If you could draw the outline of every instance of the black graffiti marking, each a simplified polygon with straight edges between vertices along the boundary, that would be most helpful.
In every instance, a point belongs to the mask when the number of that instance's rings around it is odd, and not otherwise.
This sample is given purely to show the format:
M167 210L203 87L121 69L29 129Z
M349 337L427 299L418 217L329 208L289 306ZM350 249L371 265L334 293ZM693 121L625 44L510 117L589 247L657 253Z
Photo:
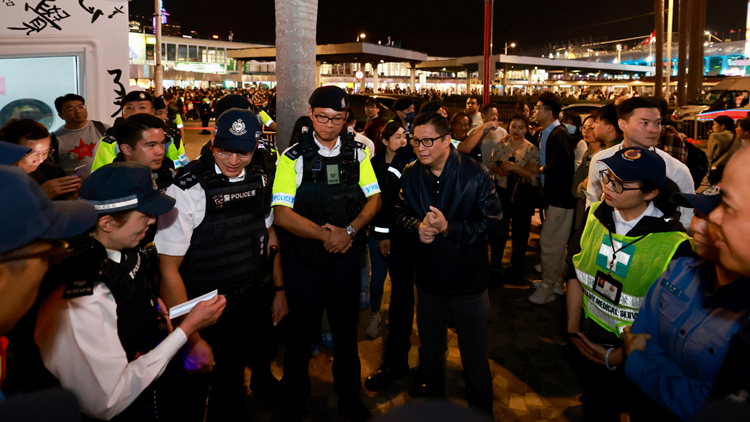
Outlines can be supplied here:
M123 99L126 93L126 89L120 81L122 74L122 69L115 69L113 70L108 70L109 75L115 75L113 83L119 87L113 90L118 96L113 103L119 107L117 111L110 116L113 118L116 116L122 111L123 107L122 99Z
M84 1L85 0L79 0L79 5L86 11L91 14L92 14L92 18L91 23L93 24L99 17L103 15L102 9L98 9L94 7L89 7L85 6Z
M116 14L124 14L123 8L125 7L123 6L118 7L120 8L115 7L113 13L109 15L108 14L108 19L112 19Z
M55 5L49 5L48 2L53 2L56 0L42 0L33 9L27 2L25 5L25 11L31 10L39 16L27 22L22 23L23 27L8 27L8 29L15 30L21 30L26 31L27 36L34 32L38 33L40 32L49 26L58 30L61 31L61 27L55 23L70 16L65 10L64 10Z

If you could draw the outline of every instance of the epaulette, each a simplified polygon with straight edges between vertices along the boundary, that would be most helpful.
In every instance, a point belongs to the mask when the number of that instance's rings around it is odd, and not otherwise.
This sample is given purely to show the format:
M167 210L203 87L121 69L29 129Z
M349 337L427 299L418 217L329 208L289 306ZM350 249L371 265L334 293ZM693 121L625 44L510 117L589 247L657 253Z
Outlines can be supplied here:
M294 145L294 146L290 148L284 153L286 156L294 161L295 160L301 156L303 152L303 149L300 143L298 143Z
M203 164L196 160L191 162L184 167L180 169L173 182L173 184L183 190L186 190L199 183L201 178L200 173L200 168Z
M116 140L114 135L112 134L106 134L102 139L102 141L109 144L113 144L116 143Z

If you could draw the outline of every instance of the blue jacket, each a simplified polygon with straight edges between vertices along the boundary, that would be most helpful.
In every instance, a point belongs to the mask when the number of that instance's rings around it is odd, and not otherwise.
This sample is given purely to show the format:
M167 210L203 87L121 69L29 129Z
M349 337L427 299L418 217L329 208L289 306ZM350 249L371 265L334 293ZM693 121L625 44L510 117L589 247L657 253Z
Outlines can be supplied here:
M681 258L674 261L650 288L640 313L631 328L632 333L650 333L645 351L634 351L628 356L625 366L625 374L649 396L684 420L691 420L706 402L727 350L730 339L744 324L748 318L750 307L750 279L741 277L729 284L715 290L715 264L696 260L692 258Z

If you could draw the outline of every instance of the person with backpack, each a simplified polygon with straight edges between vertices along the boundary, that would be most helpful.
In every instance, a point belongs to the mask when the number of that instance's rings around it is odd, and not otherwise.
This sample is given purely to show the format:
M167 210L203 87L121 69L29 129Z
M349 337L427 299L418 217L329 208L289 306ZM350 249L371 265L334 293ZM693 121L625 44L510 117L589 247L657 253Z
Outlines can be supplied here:
M105 134L109 126L99 121L89 120L84 97L72 93L59 97L55 101L55 106L59 117L65 121L64 125L51 134L51 146L54 150L52 157L67 175L71 175L78 166L85 165L80 175L82 179L87 177L91 172L94 156L94 151L100 140Z

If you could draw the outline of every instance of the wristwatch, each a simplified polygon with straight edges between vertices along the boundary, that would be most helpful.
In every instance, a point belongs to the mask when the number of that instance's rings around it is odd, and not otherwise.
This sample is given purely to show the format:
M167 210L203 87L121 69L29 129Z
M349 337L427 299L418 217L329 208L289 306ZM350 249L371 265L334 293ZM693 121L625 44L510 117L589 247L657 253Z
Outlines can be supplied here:
M350 225L348 225L345 229L348 235L352 238L354 238L356 233L355 229Z

